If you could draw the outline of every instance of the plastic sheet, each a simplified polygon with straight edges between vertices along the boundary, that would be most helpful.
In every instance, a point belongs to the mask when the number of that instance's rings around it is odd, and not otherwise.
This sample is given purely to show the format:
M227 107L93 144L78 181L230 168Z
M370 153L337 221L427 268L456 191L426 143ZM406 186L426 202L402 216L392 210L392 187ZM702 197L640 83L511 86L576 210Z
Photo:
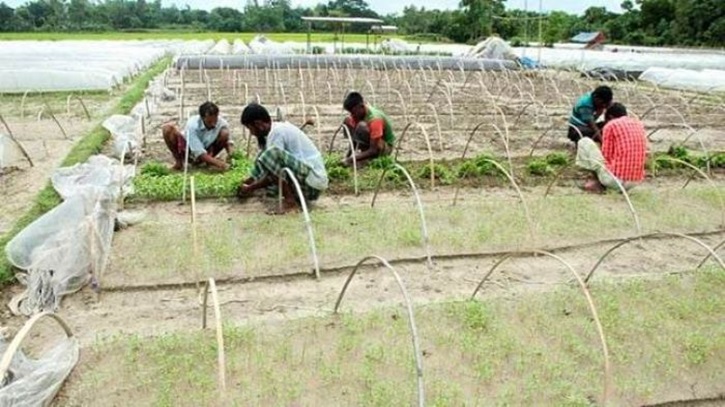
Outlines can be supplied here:
M54 187L64 199L62 203L33 222L10 241L5 249L8 260L16 267L27 272L17 276L19 281L27 286L26 297L20 304L19 311L28 316L42 311L54 311L58 309L62 296L76 291L92 280L93 275L102 271L110 254L117 199L129 188L121 186L128 185L134 174L134 166L122 166L115 160L99 155L90 157L87 163L58 169L51 178Z
M259 36L255 36L249 44L249 48L256 54L275 55L294 54L294 49L289 45L273 41L261 35L257 35Z
M229 42L225 39L222 39L216 43L212 49L208 51L208 54L216 55L218 54L223 55L230 54L232 50L232 48Z
M466 55L470 57L479 58L515 60L517 57L512 48L502 39L498 37L492 36L483 41L480 42L473 47Z
M294 68L321 67L326 68L336 66L340 68L365 69L387 69L391 70L396 68L411 69L450 69L471 71L488 70L515 69L517 65L512 61L507 61L470 58L407 56L353 55L231 55L227 56L180 56L175 60L174 65L177 69L198 69L202 67L206 69L218 69L222 66L230 69L271 68L284 69L288 67Z
M8 383L0 383L0 406L49 406L55 396L61 388L63 383L77 363L79 358L79 344L76 338L70 337L64 339L55 347L37 359L31 359L20 351L15 354L10 365L10 379ZM0 355L4 353L9 345L0 339Z
M105 120L101 125L111 133L113 142L113 153L114 157L121 159L121 158L132 157L139 153L140 143L140 139L137 130L139 119L131 116L119 115L113 115Z
M109 90L129 77L143 71L166 54L200 54L206 52L214 45L213 41L148 40L143 41L0 41L0 92L18 92L92 90Z
M725 91L725 70L712 70L708 69L702 70L675 69L661 68L650 68L641 74L639 79L645 81L664 87L685 90L693 90L706 92L713 91Z
M251 53L251 50L242 40L236 39L233 44L231 53L236 55L243 54L247 54Z
M386 51L396 53L404 53L415 52L416 48L411 45L404 40L394 39L387 39L383 40L381 44L381 48Z

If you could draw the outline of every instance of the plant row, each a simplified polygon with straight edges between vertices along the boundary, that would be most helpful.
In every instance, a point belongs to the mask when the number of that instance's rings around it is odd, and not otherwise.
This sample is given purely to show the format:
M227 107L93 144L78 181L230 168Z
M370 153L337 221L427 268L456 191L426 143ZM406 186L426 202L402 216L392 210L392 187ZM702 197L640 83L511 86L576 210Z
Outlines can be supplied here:
M435 162L432 167L428 161L405 162L404 166L418 187L429 188L432 169L435 185L459 185L471 187L506 186L509 182L495 162L504 168L509 168L509 162L504 158L482 154L463 160L444 160ZM554 176L564 179L579 178L579 172L573 165L573 157L563 152L555 152L542 157L518 158L513 160L514 174L519 184L528 186L549 184ZM151 162L144 165L135 180L133 198L143 200L180 200L185 185L189 193L189 184L184 182L183 172L172 172L165 164ZM238 152L231 159L231 169L225 173L213 172L203 168L191 168L189 173L195 177L195 195L199 198L233 197L242 181L248 177L253 161ZM393 158L389 156L371 161L368 165L358 170L358 187L360 191L374 190L383 176L381 188L389 190L407 186L407 178L394 164ZM657 153L648 159L647 169L656 171L657 175L680 174L691 170L685 165L671 159L678 159L702 169L706 168L708 160L705 156L677 147L666 153ZM341 155L333 153L325 156L325 164L330 182L329 194L347 194L355 190L354 170L342 164ZM710 169L725 169L725 151L709 155Z

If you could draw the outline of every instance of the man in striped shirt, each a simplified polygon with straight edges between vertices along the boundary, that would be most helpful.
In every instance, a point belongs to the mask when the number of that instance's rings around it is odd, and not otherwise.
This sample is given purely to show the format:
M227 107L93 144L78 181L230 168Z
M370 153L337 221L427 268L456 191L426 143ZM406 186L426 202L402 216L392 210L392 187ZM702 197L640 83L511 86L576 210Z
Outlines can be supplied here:
M589 181L583 186L585 190L591 192L602 192L607 188L619 190L619 185L626 189L631 188L644 180L647 145L646 133L643 124L638 120L628 116L624 105L615 102L607 111L607 123L602 130L602 146L601 151L593 139L585 138L578 140L576 164L585 169L592 171L596 174L596 178Z

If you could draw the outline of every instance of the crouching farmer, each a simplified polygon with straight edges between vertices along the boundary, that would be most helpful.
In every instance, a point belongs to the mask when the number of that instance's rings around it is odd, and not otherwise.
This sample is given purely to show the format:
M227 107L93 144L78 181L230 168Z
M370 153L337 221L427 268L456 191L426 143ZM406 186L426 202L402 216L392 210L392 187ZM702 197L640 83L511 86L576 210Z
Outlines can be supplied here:
M378 157L392 153L395 138L390 121L382 111L364 102L362 95L356 92L350 92L343 103L343 108L350 113L343 125L346 126L352 138L354 150L349 151L343 163L348 166L352 165L352 154L355 154L356 163L361 164Z
M612 89L604 85L596 88L593 92L586 94L579 98L572 110L569 120L568 137L572 142L577 143L581 137L590 138L601 143L601 129L607 122L599 123L595 122L611 104L613 97Z
M183 133L175 123L169 123L162 126L162 134L167 147L175 159L174 170L179 170L183 168L188 143L190 162L196 164L205 163L211 167L220 170L227 170L229 165L216 157L225 149L227 153L227 157L231 157L233 150L233 142L230 137L228 122L219 117L219 109L213 102L206 102L199 107L199 114L189 118Z
M328 179L323 159L319 151L303 131L288 122L278 122L272 123L269 113L264 107L258 104L250 104L242 111L241 122L257 140L261 151L257 157L250 177L240 185L238 194L241 199L253 195L254 191L276 185L282 179L283 206L282 213L296 210L300 202L289 175L282 169L287 168L292 171L299 183L305 200L314 202L328 186Z
M647 141L644 127L640 121L628 116L624 105L615 102L607 111L607 123L602 130L602 146L601 150L591 138L583 138L578 141L577 150L576 165L587 170L593 171L596 177L585 184L584 189L589 192L600 193L607 189L613 189L619 191L618 183L628 190L644 180L647 146Z

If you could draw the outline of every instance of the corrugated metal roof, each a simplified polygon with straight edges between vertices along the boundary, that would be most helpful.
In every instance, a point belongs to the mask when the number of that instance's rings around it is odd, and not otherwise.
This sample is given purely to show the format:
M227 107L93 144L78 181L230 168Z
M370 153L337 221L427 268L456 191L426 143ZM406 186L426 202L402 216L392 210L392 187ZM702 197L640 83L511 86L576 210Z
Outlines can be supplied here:
M370 28L374 31L397 31L398 29L398 27L397 26L385 25L375 25Z
M581 43L588 43L596 39L601 33L602 32L583 32L578 34L572 38L571 39L572 42Z
M344 23L357 23L374 24L378 24L383 23L383 20L371 18L347 17L302 17L302 21L317 22Z

